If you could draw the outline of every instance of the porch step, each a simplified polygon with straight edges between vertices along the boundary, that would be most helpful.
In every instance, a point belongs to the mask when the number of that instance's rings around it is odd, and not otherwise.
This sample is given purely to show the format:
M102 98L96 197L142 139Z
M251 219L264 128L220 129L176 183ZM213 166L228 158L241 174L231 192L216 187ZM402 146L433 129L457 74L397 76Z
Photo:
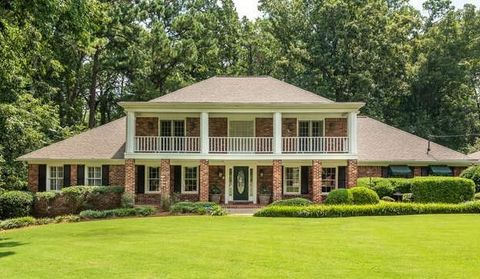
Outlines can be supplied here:
M229 208L260 208L264 206L259 204L254 204L250 202L230 202L227 204L222 204L222 207Z

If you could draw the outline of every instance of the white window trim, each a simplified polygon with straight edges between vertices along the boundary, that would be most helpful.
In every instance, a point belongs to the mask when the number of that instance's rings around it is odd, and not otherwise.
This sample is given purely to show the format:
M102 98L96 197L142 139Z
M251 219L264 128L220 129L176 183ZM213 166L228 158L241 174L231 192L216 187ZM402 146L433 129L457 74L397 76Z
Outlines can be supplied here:
M65 172L64 165L47 165L47 170L46 187L46 191L58 191L56 190L52 190L51 187L51 167L61 167L63 168L63 172L62 179L63 180L65 176ZM65 187L64 186L63 183L61 188Z
M94 185L90 185L88 182L89 178L88 173L88 169L93 167L94 168L99 167L100 169L100 178L95 178L97 179L101 179L99 180L103 181L103 172L102 165L85 165L84 176L85 183L83 183L87 186L96 186ZM100 185L104 184L101 181Z
M324 168L334 168L335 170L335 188L332 190L337 190L338 188L338 166L326 166L326 167L322 167L322 171L323 169ZM323 192L322 190L322 194L324 195L328 195L330 193L328 192ZM322 183L321 188L323 188L323 170L322 173L322 180L321 178Z
M284 166L283 171L283 193L287 195L300 195L301 193L301 180L302 182L301 175L301 166L300 166L294 165L296 166ZM297 168L299 171L299 190L296 192L288 192L287 189L287 185L286 172L287 168Z
M230 129L232 120L233 121L248 121L253 123L253 136L251 137L256 137L256 118L253 116L247 116L239 117L241 116L236 116L234 117L228 117L227 126L227 136L230 137L231 137Z
M182 165L182 174L181 193L184 194L198 194L199 192L199 187L200 173L200 169L198 165ZM185 176L186 174L185 168L193 168L194 166L197 170L196 189L196 191L187 191L185 190L186 184Z
M149 194L160 193L160 190L161 170L160 166L152 165L145 165L145 184L145 188L144 190L145 194ZM150 191L150 185L149 172L149 168L158 168L159 170L159 187L158 191Z
M168 117L168 119L166 118L164 119L158 118L158 136L160 137L164 137L166 136L161 136L161 121L170 121L171 123L171 132L172 136L169 137L176 137L172 135L175 133L174 132L174 128L173 121L183 121L184 125L183 124L184 129L183 133L186 138L187 134L187 124L186 117Z
M299 122L308 121L309 123L309 130L312 129L312 121L322 121L322 133L321 137L325 137L325 123L326 117L322 117L324 118L312 119L309 118L305 119L301 118L297 118L296 129L297 129L296 133L297 137L301 137L299 135L299 131L300 127Z

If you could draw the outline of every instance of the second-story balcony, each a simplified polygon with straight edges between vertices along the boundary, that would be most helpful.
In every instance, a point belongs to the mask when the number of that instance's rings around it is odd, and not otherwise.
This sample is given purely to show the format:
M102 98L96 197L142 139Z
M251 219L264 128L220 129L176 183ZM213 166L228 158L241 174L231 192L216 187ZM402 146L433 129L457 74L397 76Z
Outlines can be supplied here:
M281 153L318 153L322 154L337 153L349 153L349 137L281 137ZM200 137L171 137L149 136L135 136L135 152L140 153L201 153L201 146ZM268 154L274 152L274 137L208 137L208 149L209 153L233 154L244 153L264 153Z

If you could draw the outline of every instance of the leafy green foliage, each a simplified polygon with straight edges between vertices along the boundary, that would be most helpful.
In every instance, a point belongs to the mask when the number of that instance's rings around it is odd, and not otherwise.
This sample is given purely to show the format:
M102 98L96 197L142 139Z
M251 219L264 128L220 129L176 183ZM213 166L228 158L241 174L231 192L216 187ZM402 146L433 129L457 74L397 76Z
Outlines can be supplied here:
M34 218L30 216L24 216L26 217L21 217L9 219L1 221L0 222L0 230L6 230L15 228L19 228L28 226L36 224L35 223L35 218Z
M285 199L273 202L270 206L305 206L313 204L311 203L313 202L309 200L304 198L288 198L290 199Z
M205 215L220 216L225 215L226 211L219 205L215 203L211 202L193 202L186 201L182 202L179 202L172 205L170 209L170 213L193 214Z
M376 192L372 190L365 187L355 187L351 189L348 190L351 192L353 199L353 203L357 205L370 204L377 204L379 201L379 197Z
M122 194L121 201L121 207L124 208L130 208L134 207L135 203L135 199L134 194L127 192L126 192Z
M476 165L468 168L461 173L460 177L473 180L476 186L479 187L480 185L480 166Z
M411 193L412 178L394 178L368 177L364 177L357 180L357 186L366 187L371 189L377 192L378 196L385 196L386 193L393 191L392 194L398 192L403 193ZM383 182L387 180L389 182ZM378 193L376 189L379 189ZM391 194L387 194L390 196Z
M335 204L352 204L353 202L353 197L351 191L347 189L336 189L338 190L331 191L328 195L325 201L325 204L330 204L328 205Z
M382 202L382 203L370 205L317 205L298 207L276 206L266 207L255 213L254 216L261 217L308 217L312 218L333 217L371 216L398 215L429 214L480 213L480 202L470 202L459 204L453 204L431 203L426 204L416 203L402 203Z
M19 217L30 215L32 210L33 198L32 194L28 192L16 191L7 191L0 194L0 219L3 219Z
M122 208L107 210L87 210L80 212L79 216L83 219L92 219L111 218L117 217L140 216L146 216L153 215L156 211L153 207L147 206L142 207L126 208Z
M434 202L449 203L458 203L473 200L475 191L475 185L472 180L463 178L452 177L448 178L442 177L429 177L427 178L420 178L414 179L414 182L412 186L412 192L415 202L424 203Z

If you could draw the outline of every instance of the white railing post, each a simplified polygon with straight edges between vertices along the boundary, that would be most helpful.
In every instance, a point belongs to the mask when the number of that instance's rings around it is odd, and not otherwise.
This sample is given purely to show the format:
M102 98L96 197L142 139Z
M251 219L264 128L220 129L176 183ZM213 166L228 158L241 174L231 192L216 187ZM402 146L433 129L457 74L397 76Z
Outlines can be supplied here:
M208 154L209 150L209 116L208 112L201 112L200 123L200 141L201 153L204 154Z
M276 154L281 154L282 152L282 113L280 112L275 112L273 115L273 153Z
M357 112L350 112L348 115L348 142L349 140L348 148L348 152L352 154L357 154Z
M134 153L136 149L135 134L135 122L136 124L135 117L135 113L128 110L127 115L127 122L126 129L127 127L126 140L126 153Z

